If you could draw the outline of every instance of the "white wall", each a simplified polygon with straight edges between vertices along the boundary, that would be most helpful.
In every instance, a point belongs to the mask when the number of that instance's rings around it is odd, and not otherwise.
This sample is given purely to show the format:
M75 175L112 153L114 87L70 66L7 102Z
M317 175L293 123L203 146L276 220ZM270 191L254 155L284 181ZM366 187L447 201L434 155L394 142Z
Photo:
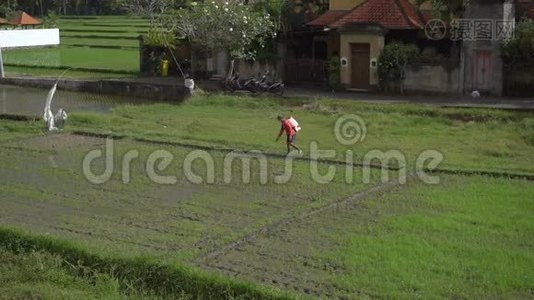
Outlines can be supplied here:
M439 93L457 93L458 89L459 76L459 72L458 68L449 71L442 66L420 66L415 69L408 69L406 72L406 77L404 83L405 90Z
M251 64L244 61L240 61L236 69L239 73L242 79L253 77L261 77L265 71L269 71L268 78L274 80L278 80L282 78L282 74L278 70L277 66L270 64L261 64L257 62L257 61Z

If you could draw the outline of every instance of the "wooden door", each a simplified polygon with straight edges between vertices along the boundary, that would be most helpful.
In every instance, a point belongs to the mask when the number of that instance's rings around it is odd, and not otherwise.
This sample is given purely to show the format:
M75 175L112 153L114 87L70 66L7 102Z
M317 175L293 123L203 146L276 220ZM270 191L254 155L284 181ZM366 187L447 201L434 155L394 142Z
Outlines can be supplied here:
M369 84L370 70L369 66L370 62L370 44L357 44L351 44L351 86L352 88L365 90L369 89Z
M486 91L490 90L491 86L492 64L492 56L490 51L484 50L476 50L475 53L474 69L473 76L474 89L481 91Z

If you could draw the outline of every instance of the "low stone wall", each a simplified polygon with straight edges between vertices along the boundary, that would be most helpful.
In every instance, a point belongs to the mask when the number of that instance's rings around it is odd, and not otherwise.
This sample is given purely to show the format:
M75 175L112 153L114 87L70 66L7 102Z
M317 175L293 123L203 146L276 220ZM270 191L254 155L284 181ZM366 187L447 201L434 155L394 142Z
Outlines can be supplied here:
M411 91L446 94L457 94L459 90L459 69L455 68L451 70L447 70L445 67L438 65L434 66L422 65L407 70L406 77L404 82L405 90Z
M167 101L183 101L189 94L189 90L184 86L180 84L163 84L133 80L89 80L65 79L59 81L58 89L73 91L124 96ZM55 79L35 78L1 78L0 84L5 84L32 87L50 89L56 81Z

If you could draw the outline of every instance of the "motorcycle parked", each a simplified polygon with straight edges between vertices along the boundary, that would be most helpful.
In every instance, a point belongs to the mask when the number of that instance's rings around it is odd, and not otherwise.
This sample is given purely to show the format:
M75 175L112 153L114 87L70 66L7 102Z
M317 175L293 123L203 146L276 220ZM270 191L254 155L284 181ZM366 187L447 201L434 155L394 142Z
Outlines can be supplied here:
M283 82L281 81L277 81L271 82L267 81L267 76L269 73L269 71L266 71L260 80L257 82L256 89L258 93L263 93L267 92L282 96L285 91L285 86Z
M240 78L239 74L235 73L234 75L229 78L225 79L223 86L228 91L233 92L237 90L248 91L252 93L263 93L267 92L282 96L285 90L285 86L282 81L271 82L267 81L267 76L269 73L267 70L260 79L252 78L245 80Z
M256 93L256 87L257 83L256 79L252 78L247 80L241 79L239 73L235 73L232 77L225 79L224 84L223 83L225 90L232 92L239 90L250 91L248 92Z

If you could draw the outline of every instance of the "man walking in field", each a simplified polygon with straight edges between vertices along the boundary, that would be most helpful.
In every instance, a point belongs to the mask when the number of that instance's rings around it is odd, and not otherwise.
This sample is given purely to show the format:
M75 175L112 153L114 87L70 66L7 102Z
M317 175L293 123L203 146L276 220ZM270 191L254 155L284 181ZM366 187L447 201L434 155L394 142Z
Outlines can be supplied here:
M278 141L281 136L284 132L285 131L287 138L286 140L287 150L288 155L292 147L300 152L298 153L302 153L302 150L296 145L295 144L295 139L297 131L290 120L291 119L284 118L284 117L280 115L276 118L281 122L281 128L279 133L275 141ZM300 128L297 123L298 130Z

